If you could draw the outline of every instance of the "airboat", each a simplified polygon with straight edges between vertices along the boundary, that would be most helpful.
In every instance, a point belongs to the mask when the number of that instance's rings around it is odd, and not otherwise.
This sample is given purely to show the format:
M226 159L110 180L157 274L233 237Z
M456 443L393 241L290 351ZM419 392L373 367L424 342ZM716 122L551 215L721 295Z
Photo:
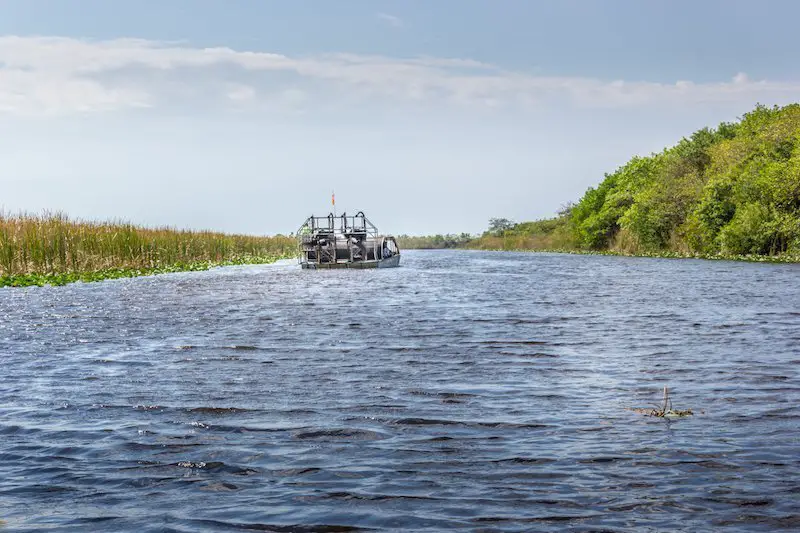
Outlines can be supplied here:
M398 267L400 262L400 250L394 237L380 235L377 229L360 210L355 216L349 216L345 213L337 217L332 213L324 217L309 216L298 231L299 261L303 269L368 268L381 268Z

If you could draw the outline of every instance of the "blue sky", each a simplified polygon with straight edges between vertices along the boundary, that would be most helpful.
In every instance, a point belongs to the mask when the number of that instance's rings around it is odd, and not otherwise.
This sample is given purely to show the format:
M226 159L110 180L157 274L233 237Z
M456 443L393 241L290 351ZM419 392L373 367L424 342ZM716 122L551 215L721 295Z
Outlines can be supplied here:
M0 209L62 210L81 218L122 218L145 224L208 228L251 233L289 232L311 211L324 212L333 186L341 209L364 210L384 229L397 233L481 231L491 215L526 220L550 215L631 156L655 151L700 127L734 119L758 103L781 104L799 100L800 78L795 22L800 19L800 5L792 1L560 1L508 0L372 1L160 0L114 1L0 0Z

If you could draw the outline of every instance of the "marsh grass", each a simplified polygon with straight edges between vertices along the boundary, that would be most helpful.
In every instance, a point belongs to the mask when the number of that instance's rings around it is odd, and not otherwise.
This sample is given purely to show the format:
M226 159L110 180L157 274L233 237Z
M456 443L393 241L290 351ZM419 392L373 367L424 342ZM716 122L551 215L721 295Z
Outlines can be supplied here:
M72 220L62 213L27 214L11 215L0 213L0 286L50 283L46 280L65 280L72 281L125 276L169 271L206 269L216 265L268 262L293 254L296 248L294 239L285 236L265 237L221 234L216 232L179 230L172 228L146 228L123 222L109 222L101 223Z

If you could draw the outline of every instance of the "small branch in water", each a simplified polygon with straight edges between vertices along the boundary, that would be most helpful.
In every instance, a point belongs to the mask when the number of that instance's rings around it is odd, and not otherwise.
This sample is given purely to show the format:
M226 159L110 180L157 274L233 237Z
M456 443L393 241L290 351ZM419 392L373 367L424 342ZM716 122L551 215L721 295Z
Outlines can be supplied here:
M664 418L689 416L693 414L692 409L682 410L674 410L672 404L668 388L665 386L663 390L663 397L662 406L659 408L626 408L626 409L636 413L651 416Z

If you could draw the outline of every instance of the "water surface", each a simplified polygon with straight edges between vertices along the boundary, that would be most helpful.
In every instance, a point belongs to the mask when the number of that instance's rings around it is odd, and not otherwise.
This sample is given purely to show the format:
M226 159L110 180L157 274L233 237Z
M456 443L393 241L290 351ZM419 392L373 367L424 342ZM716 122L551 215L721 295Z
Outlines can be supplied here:
M405 253L403 268L371 271L303 272L291 263L46 288L0 289L0 517L8 531L356 531L360 530L571 531L766 531L800 529L800 266L540 254L438 251ZM663 385L671 388L676 409L694 409L694 417L673 421L644 417L624 408L657 405Z

